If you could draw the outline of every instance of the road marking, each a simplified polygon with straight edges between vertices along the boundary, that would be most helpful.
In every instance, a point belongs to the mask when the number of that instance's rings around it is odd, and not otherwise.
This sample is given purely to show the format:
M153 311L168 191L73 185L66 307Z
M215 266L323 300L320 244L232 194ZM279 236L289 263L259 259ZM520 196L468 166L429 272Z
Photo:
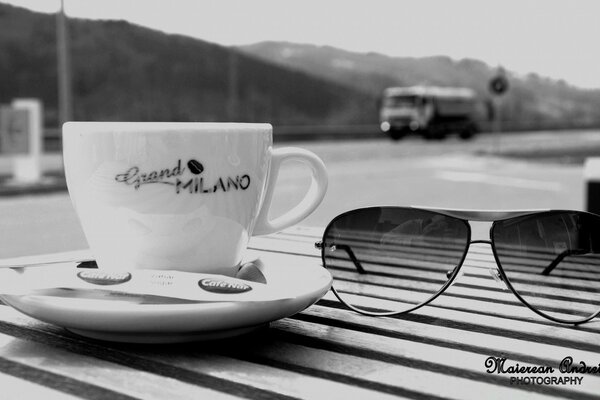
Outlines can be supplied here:
M467 182L480 183L492 185L547 191L558 192L563 190L563 185L557 182L518 178L492 175L488 174L472 172L448 171L441 171L436 173L436 177L440 179L457 182Z

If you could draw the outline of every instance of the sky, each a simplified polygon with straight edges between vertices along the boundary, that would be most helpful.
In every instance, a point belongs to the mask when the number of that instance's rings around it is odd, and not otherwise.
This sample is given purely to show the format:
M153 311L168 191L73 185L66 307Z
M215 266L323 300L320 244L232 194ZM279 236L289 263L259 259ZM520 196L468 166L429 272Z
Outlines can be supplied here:
M120 19L169 33L176 33L228 46L254 43L269 40L332 46L352 51L382 53L390 56L411 57L446 55L454 59L471 58L481 60L494 67L500 66L519 74L536 73L542 76L564 80L573 85L585 88L600 88L600 55L598 42L600 38L600 1L594 0L290 0L64 0L65 13L72 17L94 19ZM60 9L60 0L0 0L37 11L52 13Z

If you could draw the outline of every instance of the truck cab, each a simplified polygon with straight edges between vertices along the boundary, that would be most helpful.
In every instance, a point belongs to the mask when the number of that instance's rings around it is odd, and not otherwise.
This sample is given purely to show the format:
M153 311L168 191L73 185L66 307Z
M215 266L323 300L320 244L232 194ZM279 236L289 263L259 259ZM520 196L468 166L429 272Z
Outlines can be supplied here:
M394 87L385 89L382 96L379 112L380 126L381 131L389 135L392 139L397 140L411 133L419 134L428 139L441 139L452 133L459 134L461 138L466 139L471 138L478 130L477 122L481 117L481 108L483 104L477 97L473 90L466 88L453 88L425 86L415 86L413 87Z

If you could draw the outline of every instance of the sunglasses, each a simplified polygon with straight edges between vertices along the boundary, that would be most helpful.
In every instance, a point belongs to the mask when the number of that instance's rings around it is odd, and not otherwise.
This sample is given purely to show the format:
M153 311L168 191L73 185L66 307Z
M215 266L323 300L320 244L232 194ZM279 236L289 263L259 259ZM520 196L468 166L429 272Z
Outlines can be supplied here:
M491 268L473 267L462 273L469 278L469 297L483 296L481 289L488 286L490 276L513 292L522 303L541 316L558 323L577 324L589 321L600 314L600 216L586 212L558 210L546 211L478 211L404 207L370 207L350 211L335 217L326 228L321 241L315 244L321 251L323 264L333 275L333 293L347 307L364 315L389 316L411 312L429 303L445 291L458 276L471 244L487 244L491 246L496 265ZM471 240L471 222L492 222L488 240Z

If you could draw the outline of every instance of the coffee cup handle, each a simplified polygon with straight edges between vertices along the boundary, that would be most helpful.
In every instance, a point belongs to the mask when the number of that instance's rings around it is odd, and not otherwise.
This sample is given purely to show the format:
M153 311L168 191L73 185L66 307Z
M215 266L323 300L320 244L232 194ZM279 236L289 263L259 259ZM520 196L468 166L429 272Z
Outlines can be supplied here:
M301 221L314 211L324 198L327 189L328 181L327 171L322 160L312 152L299 148L291 147L272 149L271 167L265 193L265 197L254 228L253 235L264 235L280 231L293 225ZM293 209L270 221L268 216L281 164L287 160L292 160L301 162L310 168L312 174L310 187L302 200Z

